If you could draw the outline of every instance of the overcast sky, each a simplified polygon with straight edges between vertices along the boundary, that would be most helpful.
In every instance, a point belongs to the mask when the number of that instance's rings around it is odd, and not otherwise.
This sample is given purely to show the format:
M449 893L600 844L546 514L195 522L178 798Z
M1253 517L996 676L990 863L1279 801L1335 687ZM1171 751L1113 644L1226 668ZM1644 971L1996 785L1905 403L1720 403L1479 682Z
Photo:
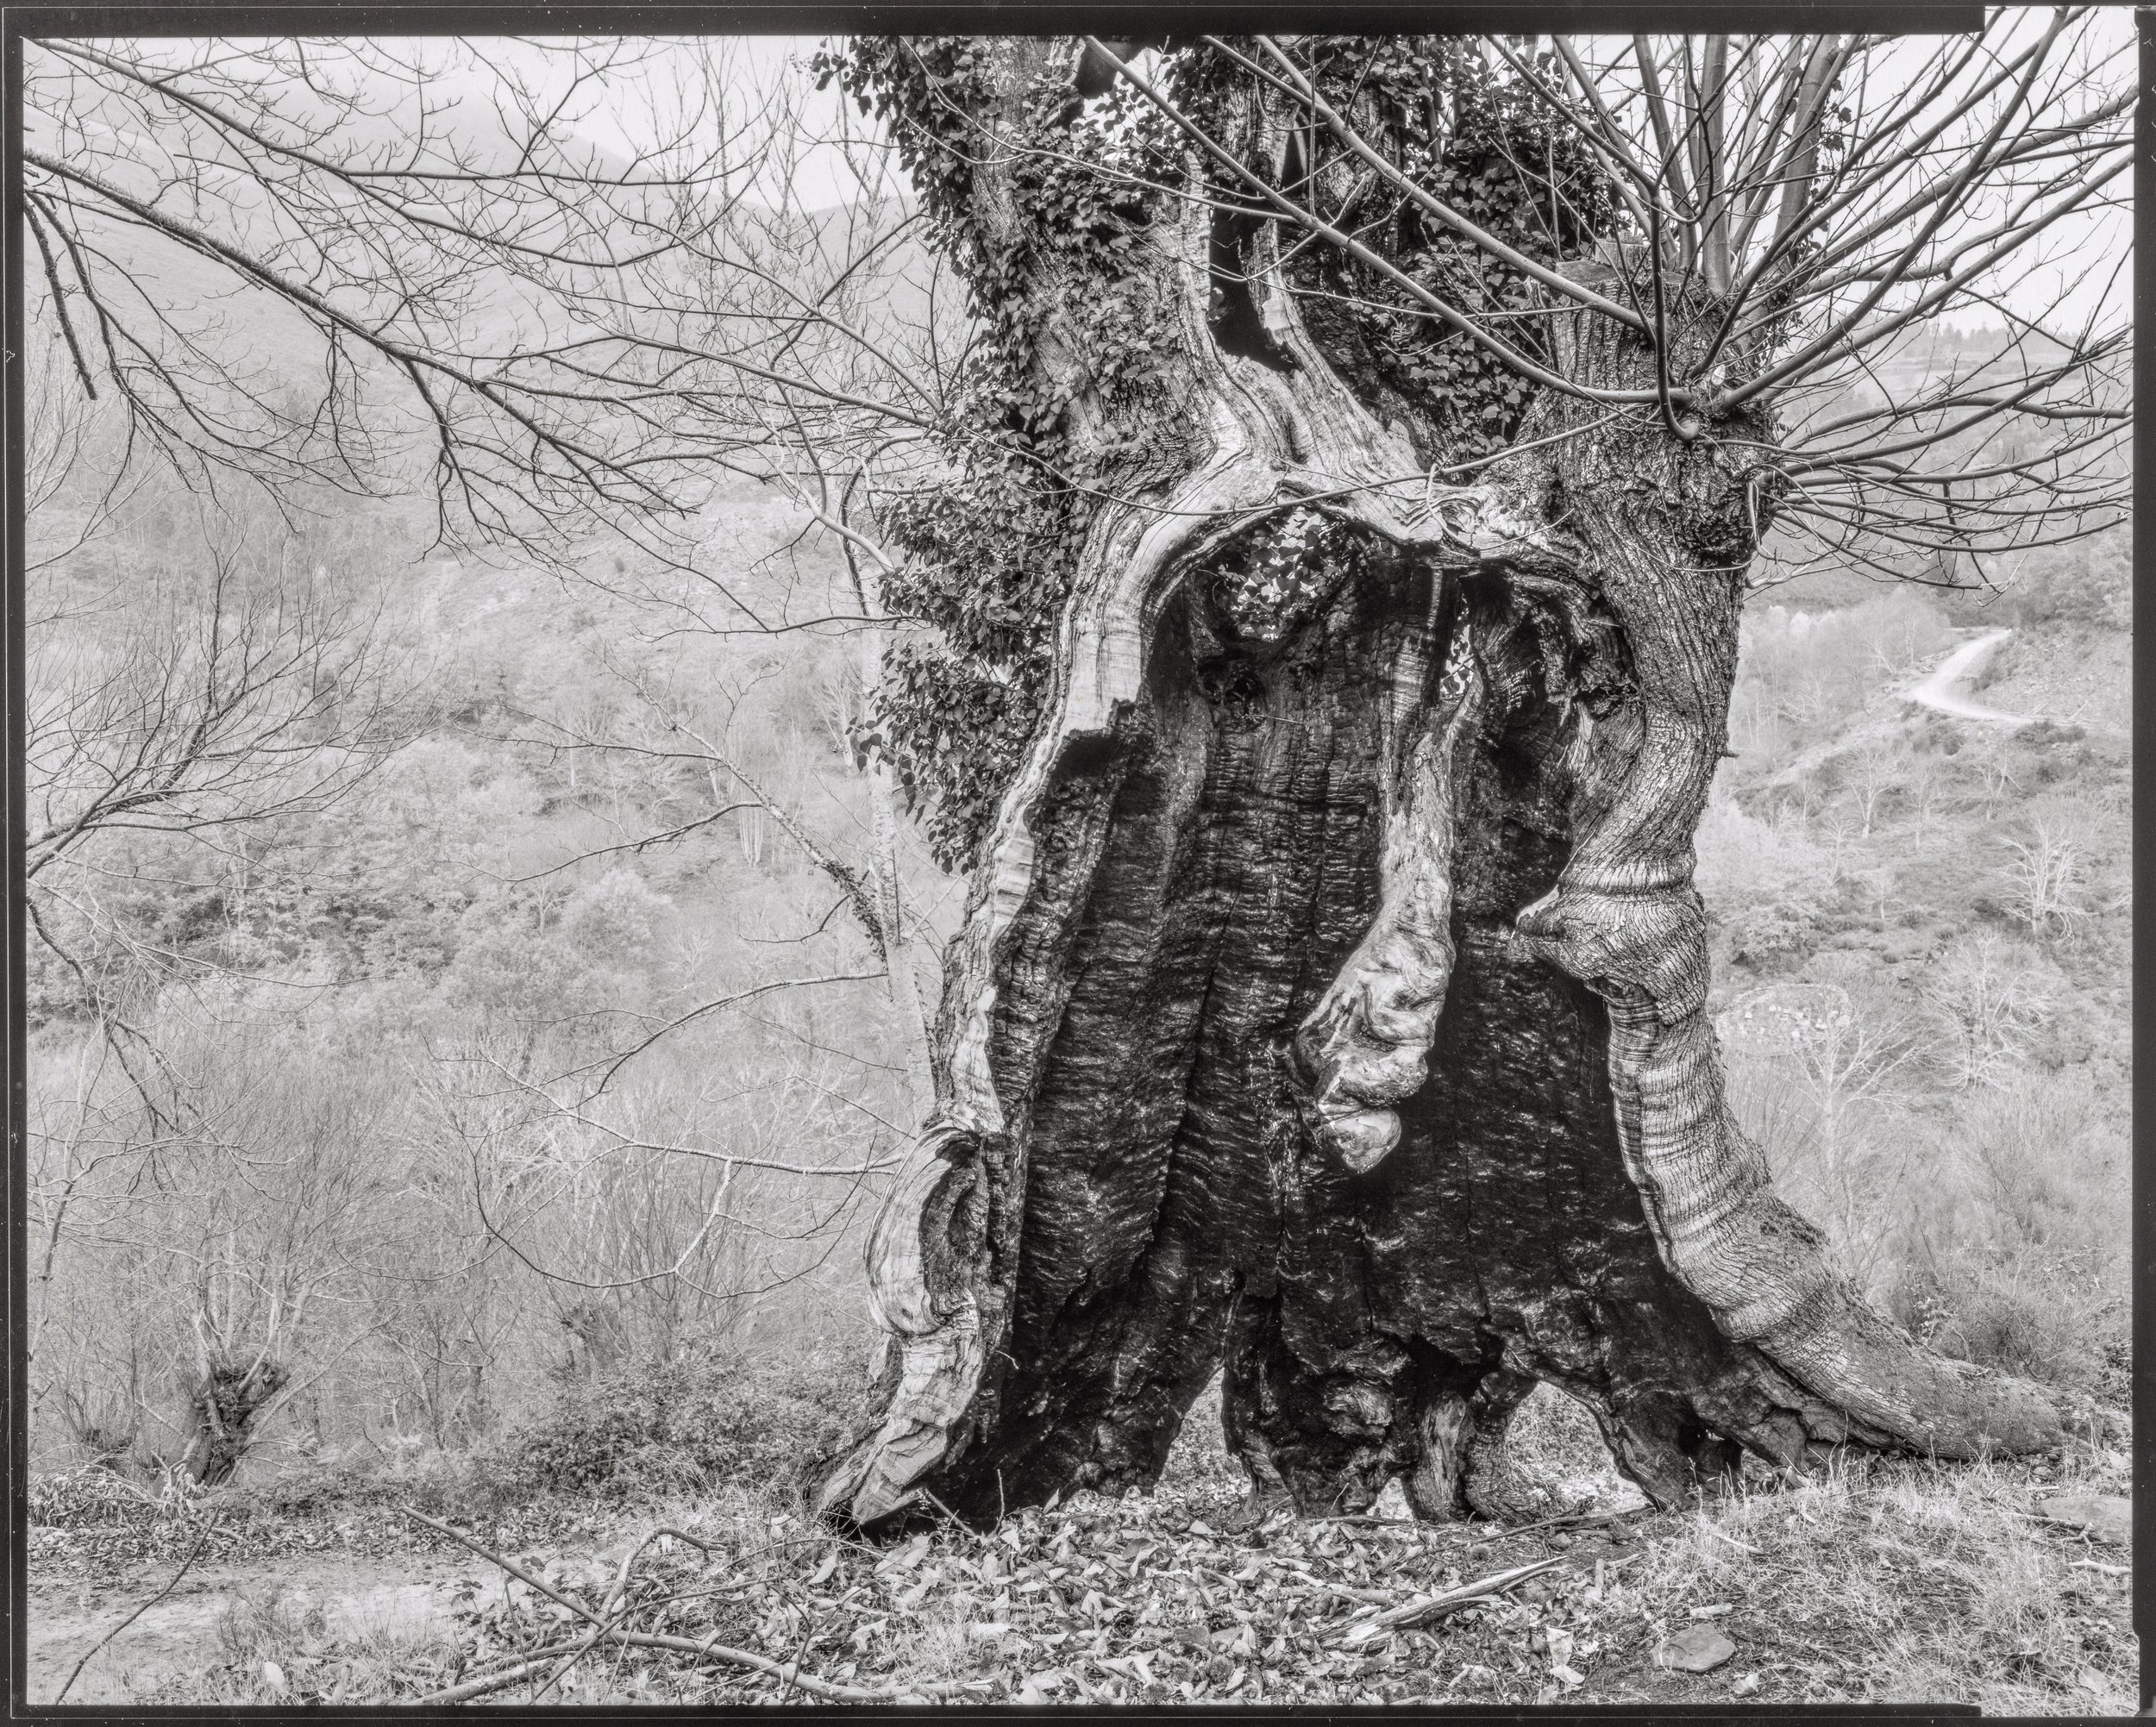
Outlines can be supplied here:
M688 47L653 41L636 65L592 83L574 95L561 118L578 135L611 153L628 158L649 153L685 111L712 96L703 55ZM836 89L818 92L805 64L824 39L812 36L711 36L725 69L718 78L744 153L753 151L759 128L756 110L769 94L780 91L816 135L830 136L843 128L857 137L872 123L857 118ZM2122 206L2071 220L2045 237L2043 265L2009 301L2026 315L2063 296L2062 316L2078 321L2106 303L2122 322L2128 309L2130 211ZM491 123L494 84L473 57L448 39L419 40L398 45L442 69L427 95L473 104L463 119L481 132ZM477 55L546 92L563 89L574 67L564 38L469 39ZM801 208L823 210L859 195L859 185L836 145L807 147L780 179ZM2135 47L2133 17L2120 8L2098 14L2087 35L2091 59L2129 68ZM1936 45L1927 38L1888 47L1872 72L1872 100L1893 84L1897 56L1916 60ZM2040 28L2046 14L2024 8L2020 28ZM1954 321L1963 325L1990 320L1973 308ZM890 190L904 192L893 165L885 160ZM197 45L173 44L183 62Z
M2064 298L2059 316L2078 322L2109 299L2118 317L2125 316L2130 272L2124 268L2133 235L2130 208L2102 210L2061 228L2045 249L2052 260L2010 297L2018 310L2032 315L2053 298ZM663 77L626 80L615 88L610 102L588 103L577 120L577 129L605 148L627 154L648 147L673 113L675 97ZM825 39L811 36L742 36L730 41L746 84L765 91L788 78L810 116L824 128L837 122L842 105L836 90L818 94L801 66ZM856 193L836 149L810 150L791 179L808 208L825 208ZM2099 56L2133 56L2136 33L2131 14L2123 8L2100 13L2093 27L2094 52ZM1924 38L1890 48L1874 71L1874 91L1890 83L1896 53L1919 58L1934 45ZM2024 8L2029 28L2037 28L2045 14ZM1971 312L1955 321L1964 326L1985 320Z

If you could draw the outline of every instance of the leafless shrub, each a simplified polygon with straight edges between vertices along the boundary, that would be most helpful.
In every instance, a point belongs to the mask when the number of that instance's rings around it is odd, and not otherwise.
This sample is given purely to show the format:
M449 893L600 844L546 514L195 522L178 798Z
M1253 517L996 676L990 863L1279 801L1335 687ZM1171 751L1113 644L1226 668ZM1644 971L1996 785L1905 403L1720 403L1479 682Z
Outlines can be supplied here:
M1864 1284L1883 1283L1898 1248L1906 1185L1921 1152L1896 1094L1918 1050L1907 1020L1858 999L1841 984L1799 984L1771 986L1739 1000L1717 1017L1718 1030L1729 1054L1730 1103L1740 1123L1767 1154L1780 1192L1827 1230L1846 1268Z
M1965 1090L2001 1078L2028 1061L2033 1038L2054 1016L2057 1005L2041 971L2029 966L2028 955L1996 934L1982 932L1953 942L1928 970L1923 987L1926 1014L1935 1033L1934 1054L1955 1086Z
M2056 816L2040 813L2028 819L2028 838L2002 835L2000 842L2012 855L2002 873L2011 891L2011 904L2033 936L2040 937L2065 933L2091 914L2084 842L2075 826Z

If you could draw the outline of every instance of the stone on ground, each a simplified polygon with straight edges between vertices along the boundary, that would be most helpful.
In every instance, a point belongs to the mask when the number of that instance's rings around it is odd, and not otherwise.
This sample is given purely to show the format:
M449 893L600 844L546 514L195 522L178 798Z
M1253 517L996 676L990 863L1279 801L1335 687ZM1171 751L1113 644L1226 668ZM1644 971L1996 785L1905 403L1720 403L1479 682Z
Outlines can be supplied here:
M2038 1513L2048 1522L2084 1529L2093 1538L2119 1546L2130 1546L2132 1533L2132 1508L2129 1498L2096 1494L2060 1495L2040 1502Z
M1732 1658L1736 1652L1735 1645L1727 1636L1710 1624L1694 1624L1664 1640L1656 1649L1653 1659L1656 1666L1692 1673L1705 1673L1716 1668Z

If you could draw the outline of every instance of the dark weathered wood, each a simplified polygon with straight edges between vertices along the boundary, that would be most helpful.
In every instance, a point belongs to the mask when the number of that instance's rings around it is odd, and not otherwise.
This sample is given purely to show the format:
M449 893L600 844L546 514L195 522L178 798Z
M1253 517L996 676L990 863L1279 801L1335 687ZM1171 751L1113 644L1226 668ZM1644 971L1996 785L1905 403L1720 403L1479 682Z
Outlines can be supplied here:
M264 1354L250 1358L206 1350L198 1359L196 1372L183 1381L190 1426L184 1461L189 1477L203 1486L216 1486L228 1483L252 1445L256 1418L286 1383L289 1376L282 1364Z
M1004 809L950 962L937 1035L937 1112L878 1224L869 1261L877 1315L891 1336L876 1428L829 1468L818 1493L826 1513L874 1526L935 1499L976 1519L1081 1485L1112 1490L1154 1480L1190 1401L1221 1365L1227 1435L1258 1496L1314 1513L1359 1511L1399 1476L1420 1516L1533 1517L1548 1499L1507 1460L1506 1425L1535 1382L1554 1383L1592 1409L1621 1469L1666 1505L1749 1450L1794 1468L1834 1444L1902 1445L1955 1455L2048 1443L2058 1417L2032 1388L1933 1357L1871 1311L1829 1262L1820 1232L1781 1202L1723 1102L1691 842L1725 733L1741 585L1761 506L1713 450L1637 424L1588 429L1554 398L1532 416L1520 452L1468 488L1423 481L1405 429L1378 416L1310 335L1259 234L1242 245L1250 303L1238 323L1207 272L1219 236L1200 209L1148 237L1161 295L1177 307L1184 466L1097 521L1064 623L1057 701ZM1292 598L1267 611L1231 573L1299 507L1328 522ZM1636 380L1645 353L1620 329L1589 322L1567 364Z

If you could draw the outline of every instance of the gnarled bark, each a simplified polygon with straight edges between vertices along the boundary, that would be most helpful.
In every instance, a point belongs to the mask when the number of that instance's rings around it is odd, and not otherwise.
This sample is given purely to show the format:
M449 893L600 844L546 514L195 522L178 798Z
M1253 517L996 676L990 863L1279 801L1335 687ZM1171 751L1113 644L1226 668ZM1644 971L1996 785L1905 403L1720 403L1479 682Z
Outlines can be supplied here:
M1522 1515L1540 1500L1505 1456L1504 1429L1528 1387L1547 1380L1589 1405L1624 1471L1666 1505L1748 1449L1789 1467L1847 1442L1959 1455L2046 1443L2058 1418L2032 1389L1933 1357L1873 1313L1830 1265L1821 1234L1779 1200L1722 1099L1690 843L1723 737L1740 592L1714 533L1755 508L1703 452L1625 426L1540 445L1463 489L1426 482L1403 431L1378 422L1316 349L1257 237L1250 308L1220 304L1215 229L1202 210L1152 238L1178 301L1193 433L1187 469L1097 522L1062 629L1057 702L1004 807L952 959L938 1031L938 1110L882 1213L869 1255L875 1316L890 1337L879 1425L830 1469L818 1497L825 1513L874 1526L934 1498L980 1519L1072 1486L1150 1483L1191 1399L1224 1362L1227 1436L1259 1492L1311 1511L1363 1508L1396 1475L1421 1516ZM1266 605L1236 586L1234 555L1300 510L1332 523L1309 581ZM1573 362L1637 370L1641 356L1608 329ZM1559 404L1529 429L1567 429Z
M203 1486L217 1486L229 1480L253 1443L255 1419L289 1379L286 1368L261 1354L251 1358L210 1353L198 1365L198 1372L183 1380L191 1430L183 1461L190 1478Z

